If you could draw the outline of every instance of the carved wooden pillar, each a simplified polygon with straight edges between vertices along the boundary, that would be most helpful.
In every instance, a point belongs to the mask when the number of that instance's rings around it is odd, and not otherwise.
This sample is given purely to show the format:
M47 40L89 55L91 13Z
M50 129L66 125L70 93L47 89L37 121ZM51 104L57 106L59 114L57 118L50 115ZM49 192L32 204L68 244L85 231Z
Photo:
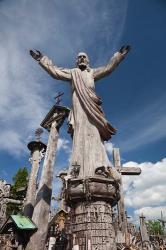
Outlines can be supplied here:
M66 226L67 232L70 238L74 236L73 242L71 244L68 249L72 249L87 250L116 250L115 234L112 222L112 208L117 202L119 198L119 191L118 184L112 178L98 177L96 176L85 179L69 179L67 184L66 195L66 200L71 208Z
M49 215L51 201L53 176L54 166L55 155L57 147L58 138L59 134L59 129L62 124L64 120L67 116L69 111L66 107L57 106L53 106L53 107L47 115L41 124L41 126L48 130L50 132L47 147L45 158L42 171L41 178L39 186L39 190L37 194L36 203L33 214L32 218L33 222L37 225L38 229L36 233L33 234L25 250L44 250L45 246L45 243L47 235Z
M40 154L44 151L44 153L46 149L46 145L40 141L33 141L28 144L28 148L31 152L31 162L32 166L29 179L28 187L26 195L26 198L24 206L24 215L30 217L31 219L33 212L36 199L37 181L37 176L39 168L40 158L41 158Z

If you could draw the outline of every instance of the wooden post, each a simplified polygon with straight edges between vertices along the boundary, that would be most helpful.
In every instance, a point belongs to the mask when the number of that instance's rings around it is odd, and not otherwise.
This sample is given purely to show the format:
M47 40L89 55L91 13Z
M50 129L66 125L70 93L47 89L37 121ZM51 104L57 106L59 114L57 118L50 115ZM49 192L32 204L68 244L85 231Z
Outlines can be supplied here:
M47 146L40 141L33 141L28 144L28 148L31 152L32 157L31 159L32 167L29 179L28 187L26 195L26 199L24 205L24 215L30 217L31 219L33 212L34 208L36 199L37 181L37 176L39 168L40 158L41 151L44 151L45 153L46 147Z
M68 114L69 110L67 108L59 106L54 106L47 115L41 124L45 128L50 132L47 147L45 158L43 166L39 188L37 195L36 202L36 206L35 206L32 218L33 222L37 225L38 229L36 233L34 233L30 239L29 243L27 245L26 250L44 250L45 246L48 228L48 224L50 208L52 192L53 173L54 169L54 163L57 146L58 139L59 133L59 128Z

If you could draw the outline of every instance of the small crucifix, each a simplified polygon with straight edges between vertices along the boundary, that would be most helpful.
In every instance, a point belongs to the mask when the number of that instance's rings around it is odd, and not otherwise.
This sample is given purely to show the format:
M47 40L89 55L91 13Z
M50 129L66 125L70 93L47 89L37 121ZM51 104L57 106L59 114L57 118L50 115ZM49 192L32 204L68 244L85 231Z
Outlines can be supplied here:
M62 100L61 96L65 94L62 92L58 92L58 94L55 98L54 96L56 103L56 105L59 105Z

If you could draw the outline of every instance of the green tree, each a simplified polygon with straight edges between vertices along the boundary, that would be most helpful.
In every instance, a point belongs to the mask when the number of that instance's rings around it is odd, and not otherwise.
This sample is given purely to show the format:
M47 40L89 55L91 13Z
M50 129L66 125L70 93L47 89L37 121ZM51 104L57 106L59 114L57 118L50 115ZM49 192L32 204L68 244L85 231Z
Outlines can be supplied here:
M13 178L13 185L11 187L11 195L10 195L12 199L21 200L23 200L26 194L26 190L28 179L28 172L26 167L22 168L19 168L17 172ZM7 216L8 216L12 214L18 213L21 209L22 206L21 205L9 203L7 206Z
M147 224L147 228L149 233L149 235L163 235L164 231L163 233L163 229L161 223L157 220L148 220L146 224Z

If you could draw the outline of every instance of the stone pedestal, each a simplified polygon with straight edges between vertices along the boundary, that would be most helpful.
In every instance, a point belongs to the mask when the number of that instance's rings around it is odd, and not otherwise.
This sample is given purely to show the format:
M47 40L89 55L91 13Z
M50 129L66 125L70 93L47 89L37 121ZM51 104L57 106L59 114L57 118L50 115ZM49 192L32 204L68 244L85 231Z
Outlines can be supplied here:
M111 178L90 177L86 179L68 179L65 191L66 201L71 208L66 225L66 230L70 239L70 241L68 249L72 249L76 246L79 247L79 250L116 250L115 235L114 229L112 223L112 207L116 204L119 199L119 187L117 183Z

